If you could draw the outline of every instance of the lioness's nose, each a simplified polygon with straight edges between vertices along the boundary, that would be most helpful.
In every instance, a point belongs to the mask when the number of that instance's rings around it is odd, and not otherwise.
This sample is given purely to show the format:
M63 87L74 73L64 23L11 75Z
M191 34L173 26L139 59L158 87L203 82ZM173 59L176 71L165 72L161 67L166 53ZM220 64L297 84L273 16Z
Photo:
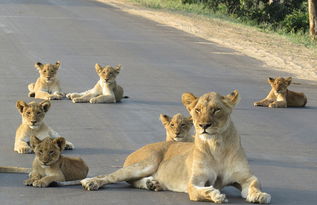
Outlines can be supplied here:
M201 128L206 129L212 125L213 124L209 123L207 124L199 124L199 125Z

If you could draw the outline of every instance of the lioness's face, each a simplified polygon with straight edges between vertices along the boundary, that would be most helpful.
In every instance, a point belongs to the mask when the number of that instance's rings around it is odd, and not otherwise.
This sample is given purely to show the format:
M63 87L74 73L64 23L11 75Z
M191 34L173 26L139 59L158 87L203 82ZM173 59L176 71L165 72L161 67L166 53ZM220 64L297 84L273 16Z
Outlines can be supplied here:
M273 89L276 95L277 94L282 94L286 92L287 88L291 83L292 78L291 77L285 78L287 79L280 77L276 78L268 78L268 81L271 86Z
M65 139L61 137L57 138L53 138L47 137L45 139L41 140L34 136L31 136L30 141L30 143L35 153L36 157L39 161L41 166L44 168L51 165L56 162L60 158L61 152L64 149L65 145Z
M39 62L36 63L35 66L38 70L40 74L40 77L46 81L48 83L52 82L54 81L56 77L57 71L59 69L60 65L60 61L57 61L56 64L43 64Z
M16 106L22 116L22 119L23 123L27 124L31 129L35 129L39 127L42 123L45 116L45 114L48 110L50 106L50 102L48 101L42 101L41 103L31 102L28 105L26 102L22 101L17 101Z
M196 133L197 136L197 133L201 139L207 139L218 136L225 131L230 121L230 115L234 106L238 103L239 95L237 89L234 92L226 96L222 96L217 93L213 92L205 94L198 98L190 93L184 93L182 97L182 101L185 106L190 113L192 117Z
M99 76L105 83L110 84L114 82L116 77L119 73L121 68L121 65L115 66L116 67L107 66L103 67L98 64L96 64L95 67L96 71Z
M188 135L193 124L191 119L190 117L188 118L184 117L182 114L178 113L171 118L169 116L160 114L160 117L161 121L164 126L166 130L168 135L172 138L173 141L184 141L186 137L192 137Z

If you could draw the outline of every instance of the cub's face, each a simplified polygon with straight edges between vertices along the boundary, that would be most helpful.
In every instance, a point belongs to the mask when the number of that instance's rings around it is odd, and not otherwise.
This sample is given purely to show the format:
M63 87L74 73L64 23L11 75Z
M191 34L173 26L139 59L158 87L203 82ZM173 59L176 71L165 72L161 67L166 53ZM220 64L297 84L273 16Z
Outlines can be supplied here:
M178 113L171 118L169 116L161 114L160 117L161 121L164 126L166 130L167 134L170 138L169 140L174 141L187 141L190 139L186 139L189 137L192 138L189 133L191 128L193 124L191 118L189 117L187 118L182 115L183 114Z
M108 84L110 84L114 82L121 69L121 65L118 65L114 67L108 66L103 67L98 64L96 64L95 67L97 73L102 81Z
M57 138L53 138L47 137L42 140L39 139L35 136L31 136L30 141L30 143L33 149L37 159L38 159L40 164L42 168L45 168L53 164L57 161L59 160L62 151L65 147L65 139L61 137Z
M60 61L58 61L54 64L43 64L39 62L36 63L35 66L38 70L40 74L40 77L45 80L45 82L49 83L54 81L56 78L57 70L59 69L60 65Z
M285 78L279 77L277 78L268 78L268 82L271 86L275 93L276 94L284 94L286 92L287 88L291 83L292 79L291 77Z
M49 101L43 101L39 103L34 102L30 102L28 105L26 102L22 101L17 101L16 106L18 110L22 116L22 122L28 125L31 129L35 129L39 127L42 123L46 113L51 105Z
M227 129L230 121L230 115L234 106L238 103L239 99L239 95L237 90L226 96L222 96L217 93L213 92L205 94L198 98L190 93L184 93L182 97L182 101L185 106L190 113L192 117L196 133L196 135L198 134L201 139L205 140L209 139L213 137L217 137Z

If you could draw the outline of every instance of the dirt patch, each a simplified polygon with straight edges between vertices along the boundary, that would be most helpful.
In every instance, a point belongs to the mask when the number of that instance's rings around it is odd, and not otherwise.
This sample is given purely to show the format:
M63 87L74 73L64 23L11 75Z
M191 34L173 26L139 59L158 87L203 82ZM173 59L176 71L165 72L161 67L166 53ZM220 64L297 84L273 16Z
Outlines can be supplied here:
M103 2L118 8L125 12L147 18L159 23L167 25L192 34L210 41L215 42L222 46L236 50L243 54L254 58L264 62L265 67L281 71L289 72L298 78L317 81L317 54L312 50L301 45L298 45L287 40L280 36L261 32L256 29L227 22L216 19L211 19L198 16L188 16L166 11L156 10L141 7L126 0L98 0L99 2Z

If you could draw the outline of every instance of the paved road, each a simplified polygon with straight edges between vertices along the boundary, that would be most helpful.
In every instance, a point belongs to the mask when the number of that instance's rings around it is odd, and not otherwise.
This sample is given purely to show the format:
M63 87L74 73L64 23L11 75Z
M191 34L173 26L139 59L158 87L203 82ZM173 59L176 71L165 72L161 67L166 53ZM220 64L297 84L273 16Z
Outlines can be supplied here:
M62 61L62 67L59 74L65 92L85 90L93 85L97 79L94 69L94 63L109 64L122 64L123 68L118 80L130 98L117 105L73 104L68 100L54 101L45 122L75 144L77 150L64 152L68 155L80 155L90 167L90 176L112 172L120 165L129 153L145 144L162 140L165 134L159 119L159 113L172 114L179 112L187 114L180 102L180 97L183 92L189 91L199 95L213 90L225 94L235 89L240 90L242 100L232 115L234 122L241 135L252 169L261 180L265 191L271 193L274 204L317 204L317 129L316 125L317 103L317 95L315 82L295 80L302 85L292 85L292 89L304 91L309 97L308 107L303 109L268 109L251 107L252 102L262 97L268 89L266 82L267 76L288 75L271 71L260 62L204 40L142 18L129 15L107 5L87 0L0 0L0 128L1 132L0 161L1 165L17 165L29 167L34 155L17 155L13 150L15 130L20 122L20 117L15 107L16 100L22 99L30 101L26 96L28 83L36 79L37 73L33 65L36 61L49 62ZM27 176L22 174L0 174L0 204L136 204L171 204L175 205L196 204L208 204L190 202L186 194L181 193L163 192L157 193L129 188L125 183L114 185L96 192L88 192L79 187L37 189L23 186L22 182ZM246 204L239 196L239 192L229 187L224 190L232 204Z

